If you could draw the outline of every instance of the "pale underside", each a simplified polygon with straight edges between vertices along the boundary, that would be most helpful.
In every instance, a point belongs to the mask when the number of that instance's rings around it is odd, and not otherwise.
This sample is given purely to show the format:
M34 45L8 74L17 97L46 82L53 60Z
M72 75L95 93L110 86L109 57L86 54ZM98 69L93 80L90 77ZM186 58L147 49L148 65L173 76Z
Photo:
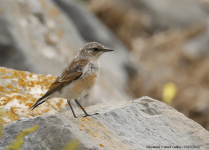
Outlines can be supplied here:
M73 81L69 84L60 89L61 90L56 91L50 95L47 99L56 98L60 98L67 99L68 101L72 99L77 99L82 97L89 93L89 92L93 87L95 83L99 77L100 70L99 69L100 65L99 61L88 61L88 63L81 68L80 68L83 73L79 79ZM71 68L72 70L72 67Z
M73 81L73 82L68 85L64 87L59 91L54 92L49 98L63 98L68 100L68 101L72 99L77 99L82 97L89 93L89 92L93 87L98 77L98 75L94 74L88 75L84 74L84 76L83 76L78 80Z

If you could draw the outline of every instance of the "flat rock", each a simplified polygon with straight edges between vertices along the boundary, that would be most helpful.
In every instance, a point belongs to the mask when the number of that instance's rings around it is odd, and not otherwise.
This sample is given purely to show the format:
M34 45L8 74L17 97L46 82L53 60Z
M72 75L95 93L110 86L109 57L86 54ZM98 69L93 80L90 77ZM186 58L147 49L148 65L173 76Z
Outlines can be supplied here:
M40 149L45 150L49 149L54 150L58 150L63 148L65 144L74 139L79 139L79 149L94 150L104 149L107 150L115 149L126 150L132 149L136 150L153 149L155 145L159 149L165 149L171 147L170 149L176 149L173 147L178 146L182 148L188 146L199 149L209 149L209 132L195 122L189 119L174 109L159 101L146 97L142 97L142 98L134 100L106 103L89 107L85 109L90 113L95 115L83 118L83 112L77 109L75 112L80 117L74 118L70 110L56 115L44 115L32 118L22 119L4 126L4 134L0 143L1 149L5 149L7 145L11 142L18 133L24 129L32 126L36 124L39 126L38 130L24 137L24 143L22 146L22 150L31 149ZM188 147L183 149L189 149Z

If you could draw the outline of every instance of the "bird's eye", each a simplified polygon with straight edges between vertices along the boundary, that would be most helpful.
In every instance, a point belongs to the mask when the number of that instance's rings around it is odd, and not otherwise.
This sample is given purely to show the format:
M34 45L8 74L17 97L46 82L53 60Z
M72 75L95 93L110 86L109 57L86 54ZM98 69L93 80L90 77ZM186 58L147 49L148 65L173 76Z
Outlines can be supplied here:
M100 50L98 48L94 48L92 49L96 52Z

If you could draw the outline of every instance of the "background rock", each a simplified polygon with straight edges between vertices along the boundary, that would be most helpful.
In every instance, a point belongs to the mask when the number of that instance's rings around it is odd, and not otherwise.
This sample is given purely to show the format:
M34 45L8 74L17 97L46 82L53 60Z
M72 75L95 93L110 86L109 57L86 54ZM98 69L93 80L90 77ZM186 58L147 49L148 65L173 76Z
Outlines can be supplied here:
M69 111L56 115L45 115L28 119L20 119L20 120L4 126L4 134L0 143L1 149L4 149L14 138L20 131L36 124L39 126L38 130L28 135L24 139L24 143L21 149L40 149L44 150L46 149L57 150L62 148L68 142L73 139L78 139L80 143L79 149L96 149L118 149L125 150L132 149L137 150L144 149L148 149L148 146L188 146L186 145L196 146L200 149L209 149L209 133L195 122L189 119L179 112L163 103L148 97L143 97L133 101L126 101L106 103L87 108L87 112L94 113L96 112L100 114L84 118L82 118L83 114L81 110L77 110L75 114L79 114L80 118L73 118L71 111Z
M73 23L69 21L59 8L50 1L49 0L45 1L10 1L12 0L4 1L4 0L0 2L0 6L1 11L0 16L1 35L0 42L3 46L1 50L1 61L0 65L16 69L30 71L36 73L59 75L62 70L67 62L75 55L77 50L82 46L83 46L84 42L77 32L76 28L75 28Z
M88 36L89 40L102 41L105 46L114 49L114 52L102 56L101 63L102 67L101 74L101 78L96 86L96 87L88 99L81 102L85 105L92 105L98 102L103 102L108 99L111 101L130 97L125 87L128 77L124 65L129 64L128 54L125 47L113 36L110 31L106 28L92 15L87 11L83 10L79 14L85 18L87 18L82 22L85 22L91 30L83 26L79 28L76 23L75 18L80 16L75 16L71 18L56 5L53 1L47 0L43 0L35 1L31 0L15 1L10 0L6 1L5 0L0 2L0 36L0 48L2 47L0 59L0 65L20 70L24 70L36 73L46 74L59 75L68 62L72 59L80 48L86 43L83 29L84 30L88 31L88 34L93 33ZM98 28L95 28L95 34L93 34L95 25L86 21L90 19L97 23ZM116 96L110 98L109 93L110 93ZM72 12L76 13L78 9L73 9ZM72 7L76 7L74 4ZM103 90L105 86L106 90Z
M154 31L158 30L165 30L171 28L181 27L186 28L194 25L201 24L207 24L208 20L208 12L207 7L206 7L197 1L195 0L160 0L156 1L148 0L130 0L123 3L123 4L127 4L126 7L129 6L143 12L148 16L152 30Z
M171 102L170 105L190 118L195 120L208 130L209 130L209 109L208 92L209 88L208 83L208 71L209 44L209 31L208 20L209 0L159 0L155 1L149 0L140 0L120 1L104 0L100 1L92 0L88 3L89 8L130 48L130 57L134 64L135 70L131 69L129 72L129 80L128 84L131 92L133 92L136 98L141 96L148 95L159 100L163 101L163 93L164 89L169 82L176 86L177 92Z

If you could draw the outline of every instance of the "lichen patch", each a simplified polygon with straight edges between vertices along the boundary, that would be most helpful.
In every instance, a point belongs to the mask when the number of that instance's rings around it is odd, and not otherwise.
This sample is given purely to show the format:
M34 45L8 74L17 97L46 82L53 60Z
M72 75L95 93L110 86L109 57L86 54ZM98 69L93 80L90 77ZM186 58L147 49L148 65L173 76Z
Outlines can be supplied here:
M14 121L15 121L22 117L30 117L40 115L47 113L54 114L60 111L65 107L67 103L66 100L60 99L53 99L46 102L39 106L35 109L32 112L29 108L34 104L37 99L44 95L47 90L51 84L55 79L55 77L50 75L39 75L32 73L21 71L14 70L0 67L0 106L5 112L4 123L8 123Z

